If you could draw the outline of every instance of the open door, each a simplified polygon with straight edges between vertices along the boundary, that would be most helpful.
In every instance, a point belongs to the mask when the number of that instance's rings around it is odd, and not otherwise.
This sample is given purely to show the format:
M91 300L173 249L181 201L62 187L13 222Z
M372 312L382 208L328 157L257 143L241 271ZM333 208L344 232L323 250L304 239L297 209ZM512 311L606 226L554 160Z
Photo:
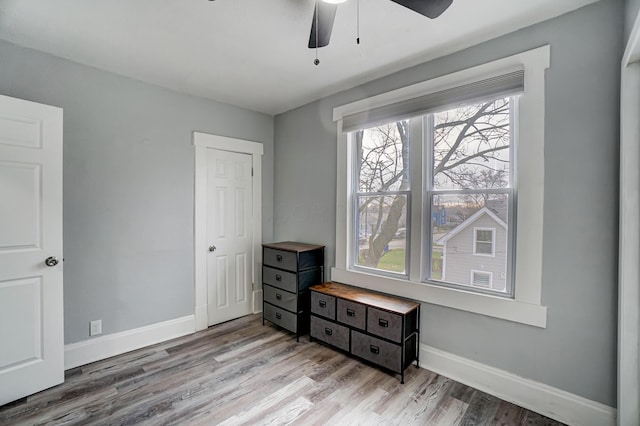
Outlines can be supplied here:
M63 382L64 377L62 230L62 109L4 96L0 97L0 405L13 401Z

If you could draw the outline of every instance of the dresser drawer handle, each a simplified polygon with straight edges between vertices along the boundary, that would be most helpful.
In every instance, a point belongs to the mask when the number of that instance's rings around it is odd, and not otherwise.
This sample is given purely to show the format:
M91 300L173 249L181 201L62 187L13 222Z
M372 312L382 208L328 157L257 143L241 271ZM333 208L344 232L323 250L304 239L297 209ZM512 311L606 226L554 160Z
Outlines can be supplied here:
M347 308L346 311L347 316L351 317L355 317L355 311L353 309Z
M325 334L331 336L332 334L332 329L328 328L325 328Z
M326 301L322 300L319 300L319 306L323 308L327 307L326 306Z
M280 275L276 275L275 277L276 281L280 282L282 280L282 276Z
M276 299L279 300L283 299L282 298L282 295L278 293L276 295Z
M380 350L379 347L372 345L370 345L370 352L374 354L379 354Z
M283 260L283 256L281 255L277 255L276 258L277 261L280 262Z
M281 313L276 313L276 319L281 319L282 317Z
M379 326L386 328L389 326L388 321L384 319L379 319Z

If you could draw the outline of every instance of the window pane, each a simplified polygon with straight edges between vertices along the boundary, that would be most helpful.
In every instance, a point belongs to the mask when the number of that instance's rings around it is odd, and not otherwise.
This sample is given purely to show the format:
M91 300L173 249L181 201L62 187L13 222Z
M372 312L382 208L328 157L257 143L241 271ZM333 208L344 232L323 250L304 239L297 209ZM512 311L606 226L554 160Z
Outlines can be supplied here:
M433 184L435 189L495 189L509 187L510 132L511 98L503 98L482 103L464 106L433 114Z
M404 191L409 189L409 180L408 165L409 151L408 120L395 123L390 123L352 133L356 147L357 169L358 177L357 192L371 192Z
M407 195L402 193L397 195L377 196L358 196L357 249L358 247L356 264L362 266L390 272L405 273L407 250L407 234L408 226L406 218L407 206Z
M484 254L491 255L492 253L492 243L483 242L477 241L476 244L475 254Z
M497 292L507 292L507 271L508 249L507 245L509 197L507 193L492 194L480 193L478 194L437 194L432 196L431 203L432 217L431 268L430 279L463 286L484 287ZM489 285L484 285L486 281L474 281L474 277L480 277L479 273L492 277Z
M479 229L475 228L475 243L474 254L493 255L493 235L496 228L488 229Z
M491 243L492 241L493 232L490 230L476 230L476 240L479 242L488 243L486 242Z

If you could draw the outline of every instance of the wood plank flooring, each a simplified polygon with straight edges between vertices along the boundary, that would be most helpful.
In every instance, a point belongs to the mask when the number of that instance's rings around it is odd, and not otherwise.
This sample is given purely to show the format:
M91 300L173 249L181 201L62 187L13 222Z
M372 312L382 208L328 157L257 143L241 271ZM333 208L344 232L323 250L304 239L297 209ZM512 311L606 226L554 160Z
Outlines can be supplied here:
M318 425L510 425L562 425L557 422L426 370L410 367L405 376L405 385L400 384L399 377L303 337L298 344L294 335L269 324L263 327L260 315L253 315L222 324L194 334L67 371L65 383L19 401L0 407L0 425Z

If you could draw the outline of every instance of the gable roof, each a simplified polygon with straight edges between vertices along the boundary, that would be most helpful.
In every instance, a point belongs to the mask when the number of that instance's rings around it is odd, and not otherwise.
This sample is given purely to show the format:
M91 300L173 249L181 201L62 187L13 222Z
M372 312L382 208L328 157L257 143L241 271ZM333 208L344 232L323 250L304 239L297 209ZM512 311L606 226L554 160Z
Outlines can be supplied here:
M460 233L471 225L475 222L481 217L486 214L502 227L505 229L507 228L507 224L495 213L487 207L483 207L452 230L439 239L436 243L439 244L443 244L452 238Z

